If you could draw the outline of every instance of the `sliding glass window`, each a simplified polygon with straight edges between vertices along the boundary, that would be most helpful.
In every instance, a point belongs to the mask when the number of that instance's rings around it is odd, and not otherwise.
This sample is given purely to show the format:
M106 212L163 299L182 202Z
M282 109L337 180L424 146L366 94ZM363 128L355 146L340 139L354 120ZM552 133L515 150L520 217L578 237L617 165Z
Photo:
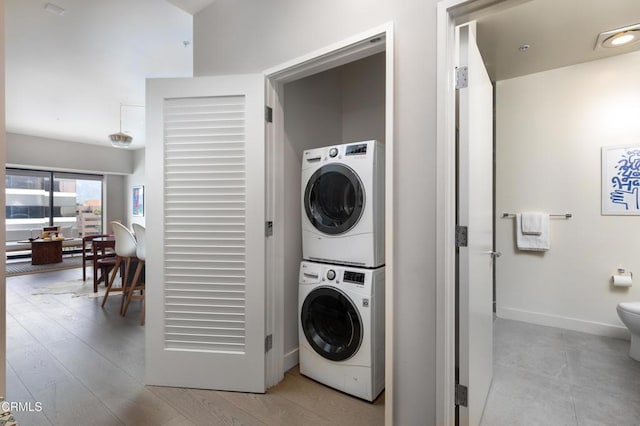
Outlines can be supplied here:
M102 225L103 177L99 175L79 174L8 168L6 172L6 221L7 241L16 241L39 236L43 226L57 225L61 226L65 237L72 238L101 233Z

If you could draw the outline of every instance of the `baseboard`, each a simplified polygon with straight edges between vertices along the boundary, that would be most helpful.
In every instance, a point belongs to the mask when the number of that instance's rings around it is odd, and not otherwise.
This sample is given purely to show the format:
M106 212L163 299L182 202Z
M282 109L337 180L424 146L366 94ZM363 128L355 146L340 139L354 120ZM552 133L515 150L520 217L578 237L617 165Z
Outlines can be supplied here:
M286 354L285 353L283 364L284 370L285 372L298 365L299 361L299 352L298 348L296 348Z
M500 318L519 321L541 325L554 327L614 338L619 338L629 340L630 335L626 327L567 317L543 313L522 310L513 308L497 307L496 315Z

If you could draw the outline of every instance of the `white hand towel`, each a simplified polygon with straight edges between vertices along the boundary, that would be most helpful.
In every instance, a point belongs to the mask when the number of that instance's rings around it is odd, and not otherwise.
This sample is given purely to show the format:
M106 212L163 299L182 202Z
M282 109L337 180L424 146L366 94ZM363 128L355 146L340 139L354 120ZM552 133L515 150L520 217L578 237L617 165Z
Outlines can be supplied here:
M541 227L541 231L540 235L528 234L524 234L522 231L522 214L516 214L516 234L517 246L519 250L542 251L550 250L549 216L548 214L542 214Z
M533 212L522 212L522 218L521 229L523 234L532 235L541 235L543 230L543 219L545 215L543 213Z

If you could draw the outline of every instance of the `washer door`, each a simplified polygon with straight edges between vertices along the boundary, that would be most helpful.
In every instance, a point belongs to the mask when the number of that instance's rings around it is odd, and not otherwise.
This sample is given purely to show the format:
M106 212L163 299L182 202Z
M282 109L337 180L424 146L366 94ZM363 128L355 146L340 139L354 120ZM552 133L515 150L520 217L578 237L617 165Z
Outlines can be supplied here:
M316 229L326 234L337 235L348 231L357 224L364 210L365 195L363 185L356 173L346 165L335 163L323 166L314 173L309 180L305 190L303 202L307 217Z
M341 361L352 357L358 350L361 344L363 334L361 318L356 307L350 299L341 291L331 287L317 287L305 299L301 311L301 323L304 334L308 342L318 354L327 359L334 361Z

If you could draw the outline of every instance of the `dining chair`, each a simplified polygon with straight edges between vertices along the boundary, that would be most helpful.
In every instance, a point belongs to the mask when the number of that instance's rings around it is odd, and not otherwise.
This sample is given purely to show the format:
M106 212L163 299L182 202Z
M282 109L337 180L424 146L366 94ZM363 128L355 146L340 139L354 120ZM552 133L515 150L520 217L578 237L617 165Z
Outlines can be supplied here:
M141 225L134 223L132 226L136 237L137 245L136 253L138 262L134 275L131 286L129 286L125 295L126 301L121 315L126 316L129 304L133 300L142 300L141 315L141 325L144 325L145 321L145 287L146 281L144 275L144 271L146 255L146 229ZM138 294L134 293L138 290Z
M92 243L93 269L93 277L94 293L98 291L98 286L100 282L104 281L106 287L108 283L109 277L109 272L115 267L116 261L115 253L113 252L115 245L113 237L106 239L94 239ZM122 266L120 269L120 276L124 275ZM99 270L101 274L97 274Z
M121 303L120 312L123 311L125 293L128 282L128 276L131 264L136 257L136 252L137 246L136 239L128 228L118 222L112 221L111 223L115 238L115 246L116 260L111 277L108 284L102 304L104 306L111 291L120 291L124 294ZM118 271L124 261L124 272L122 275L122 283L121 287L113 289L113 285Z
M92 247L93 240L96 238L107 238L112 236L108 234L97 234L93 235L83 236L82 241L82 251L83 281L87 280L86 271L87 261L93 261L94 257ZM112 254L108 254L107 252L106 256L115 256ZM94 269L94 275L96 272L94 267Z

